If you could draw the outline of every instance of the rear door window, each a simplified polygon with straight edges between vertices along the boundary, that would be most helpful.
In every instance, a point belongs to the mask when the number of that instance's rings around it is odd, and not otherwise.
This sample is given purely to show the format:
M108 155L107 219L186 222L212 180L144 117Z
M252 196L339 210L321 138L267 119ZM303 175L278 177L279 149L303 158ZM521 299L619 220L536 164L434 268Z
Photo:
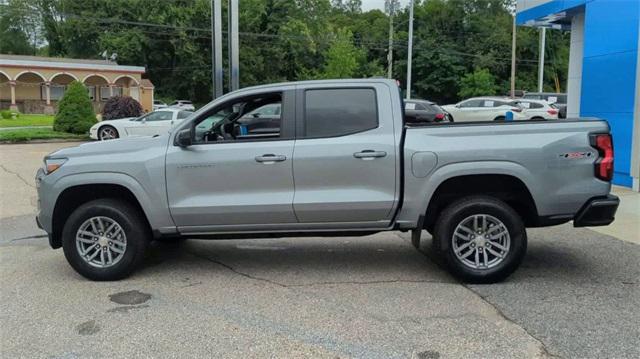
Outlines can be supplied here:
M378 119L376 95L374 89L364 88L354 89L321 89L305 91L304 134L305 138L313 138L341 136L370 130L378 127Z
M463 108L484 107L483 106L484 101L482 100L468 100L461 103L460 102L460 107Z

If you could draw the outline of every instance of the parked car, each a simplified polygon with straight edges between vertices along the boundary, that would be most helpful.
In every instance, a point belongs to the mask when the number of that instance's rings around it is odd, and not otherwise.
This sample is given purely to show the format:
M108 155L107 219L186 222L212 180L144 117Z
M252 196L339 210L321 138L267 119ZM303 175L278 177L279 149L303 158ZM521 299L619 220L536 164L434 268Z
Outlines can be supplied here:
M432 234L436 250L453 274L469 282L496 282L508 276L522 263L527 247L526 227L550 226L572 221L574 226L602 226L613 222L619 199L609 194L613 169L613 150L608 122L599 120L507 122L492 122L479 126L465 122L454 126L404 125L402 102L396 81L381 79L311 81L244 88L217 99L166 133L88 144L59 150L47 156L36 176L39 206L36 223L47 232L51 248L62 248L69 263L79 274L94 280L114 280L126 277L140 264L151 239L191 238L216 239L286 236L358 236L384 231L412 231L412 244L418 248L423 228ZM261 106L280 103L279 132L259 137L245 136L238 121ZM214 115L217 119L208 131L198 133L194 128Z
M511 103L523 108L522 112L526 120L541 120L545 119L552 120L558 120L559 109L553 104L551 104L544 100L516 99Z
M566 118L567 102L567 95L564 93L540 92L526 92L523 97L525 99L540 100L544 100L554 105L558 108L559 112L559 118L563 119Z
M160 109L168 107L168 105L162 101L158 100L154 100L153 103L153 109L154 111Z
M195 111L195 108L191 101L183 100L177 100L179 101L175 101L168 106L172 108L177 108L190 111Z
M407 123L428 122L435 122L450 121L449 114L434 102L423 100L412 99L404 101L405 107L405 120Z
M166 108L151 112L139 117L127 118L99 122L91 127L89 132L90 138L98 140L109 140L127 136L138 135L157 135L167 132L173 126L189 116L194 112L172 108Z
M450 114L452 121L459 122L501 121L505 121L507 112L510 111L514 114L514 120L522 120L526 118L522 113L522 108L516 105L512 104L512 100L508 99L493 97L478 97L465 100L453 105L446 105L441 107Z

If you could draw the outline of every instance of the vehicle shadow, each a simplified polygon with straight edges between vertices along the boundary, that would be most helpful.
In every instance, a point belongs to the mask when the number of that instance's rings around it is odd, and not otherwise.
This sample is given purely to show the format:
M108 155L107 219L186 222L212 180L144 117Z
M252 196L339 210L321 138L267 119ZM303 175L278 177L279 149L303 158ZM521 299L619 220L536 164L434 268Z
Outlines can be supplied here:
M213 271L230 274L236 274L270 280L287 286L323 282L374 282L378 281L437 282L455 283L456 281L435 263L426 259L422 254L414 249L408 241L392 233L386 233L363 237L319 238L293 238L234 240L189 240L171 243L155 242L150 246L149 253L140 272L161 272L198 263Z

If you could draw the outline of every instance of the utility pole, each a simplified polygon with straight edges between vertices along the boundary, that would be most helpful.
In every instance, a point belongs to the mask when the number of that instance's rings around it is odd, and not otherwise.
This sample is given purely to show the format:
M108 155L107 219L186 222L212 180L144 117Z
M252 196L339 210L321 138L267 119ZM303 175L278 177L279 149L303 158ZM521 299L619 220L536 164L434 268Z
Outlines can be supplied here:
M221 12L222 14L221 0L211 0L211 15L212 37L212 73L213 95L214 99L222 96L223 92L222 42L222 25L221 18L222 20Z
M388 63L388 78L392 78L393 54L393 19L395 12L396 4L398 0L385 0L385 6L387 10L389 17L389 38L387 59Z
M513 17L512 36L512 46L511 69L511 90L510 97L515 99L515 85L516 63L516 17L514 13Z
M540 30L540 45L539 54L538 77L538 92L543 92L544 70L545 52L546 32L546 28L542 27Z
M238 0L228 0L228 17L229 23L228 30L229 64L229 90L232 91L239 89L239 51L238 14Z
M409 5L410 9L409 20L408 46L407 72L407 83L406 98L408 101L411 97L411 88L412 66L412 58L413 36L413 31L414 9L414 1L410 0L410 4Z

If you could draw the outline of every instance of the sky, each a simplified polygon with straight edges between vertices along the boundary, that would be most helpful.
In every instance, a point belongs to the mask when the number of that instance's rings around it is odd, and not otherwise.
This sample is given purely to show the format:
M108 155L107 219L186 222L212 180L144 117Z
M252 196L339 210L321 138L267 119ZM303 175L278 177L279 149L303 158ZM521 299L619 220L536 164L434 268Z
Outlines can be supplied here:
M363 11L367 11L373 9L377 9L384 10L384 6L385 0L362 0L362 9ZM401 5L402 7L406 6L409 2L409 0L400 0Z

